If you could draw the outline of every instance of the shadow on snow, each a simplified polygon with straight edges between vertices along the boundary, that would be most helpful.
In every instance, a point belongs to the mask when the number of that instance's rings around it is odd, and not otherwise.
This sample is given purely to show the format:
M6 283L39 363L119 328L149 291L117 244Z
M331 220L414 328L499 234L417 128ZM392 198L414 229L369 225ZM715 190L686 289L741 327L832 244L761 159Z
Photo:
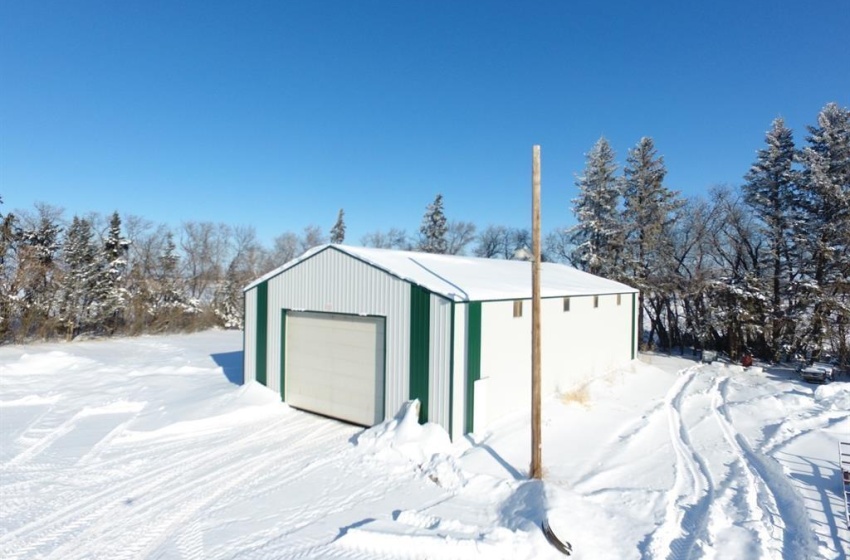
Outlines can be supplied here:
M228 381L237 385L244 385L243 350L230 352L211 354L210 356L218 366L222 368L224 374Z

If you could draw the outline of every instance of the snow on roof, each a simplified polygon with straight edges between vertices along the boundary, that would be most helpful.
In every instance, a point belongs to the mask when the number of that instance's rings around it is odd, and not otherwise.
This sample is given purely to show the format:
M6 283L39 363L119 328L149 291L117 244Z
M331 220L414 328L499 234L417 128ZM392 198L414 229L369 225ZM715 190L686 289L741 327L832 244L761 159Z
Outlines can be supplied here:
M454 301L479 301L509 299L526 299L531 297L531 262L481 258L337 245L322 245L309 250L299 257L268 273L247 286L246 291L325 250L337 250L380 269L392 275L420 286ZM571 296L638 292L633 288L621 283L599 277L562 264L541 263L541 297Z

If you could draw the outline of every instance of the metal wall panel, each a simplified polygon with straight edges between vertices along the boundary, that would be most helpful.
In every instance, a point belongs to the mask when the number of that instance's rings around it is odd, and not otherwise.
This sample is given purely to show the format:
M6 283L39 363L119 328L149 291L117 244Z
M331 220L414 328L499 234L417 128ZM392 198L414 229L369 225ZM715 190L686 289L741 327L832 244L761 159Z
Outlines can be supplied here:
M430 319L431 331L429 349L429 387L428 420L442 426L450 432L451 356L451 302L439 296L431 294L430 299Z
M594 296L570 296L568 312L563 298L546 298L541 303L541 379L543 395L567 392L605 374L632 359L632 309L629 294L623 295L618 306L616 294L599 295L594 306ZM488 423L510 413L529 411L530 393L531 319L530 312L531 302L524 299L522 317L514 316L513 301L483 303L482 327L481 377L489 379L486 386L488 407L486 418ZM485 426L474 425L476 431ZM475 404L477 414L478 400Z
M256 358L255 354L256 348L256 300L257 292L256 288L245 293L245 308L243 361L244 381L245 383L256 380Z
M410 284L392 276L377 268L334 249L328 248L269 280L268 299L269 311L268 346L267 350L269 387L279 390L281 345L280 310L284 309L364 315L386 316L386 371L384 415L391 418L408 398L410 303ZM250 345L246 332L246 347Z
M467 360L466 339L467 314L468 304L455 304L454 320L453 361L452 398L452 418L450 435L453 441L457 441L465 434L466 396Z

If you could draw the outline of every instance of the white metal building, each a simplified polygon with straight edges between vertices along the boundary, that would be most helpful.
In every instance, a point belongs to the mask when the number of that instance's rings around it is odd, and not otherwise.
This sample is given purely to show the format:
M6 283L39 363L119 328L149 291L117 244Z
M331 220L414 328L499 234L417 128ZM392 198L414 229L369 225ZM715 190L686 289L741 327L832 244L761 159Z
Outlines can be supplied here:
M246 381L256 381L281 394L282 400L295 407L370 427L394 415L404 401L417 397L422 404L420 420L440 423L454 438L481 428L503 415L530 408L531 312L531 266L529 262L486 259L323 244L245 287L244 371ZM636 357L636 289L562 265L543 262L541 268L542 394L569 389Z

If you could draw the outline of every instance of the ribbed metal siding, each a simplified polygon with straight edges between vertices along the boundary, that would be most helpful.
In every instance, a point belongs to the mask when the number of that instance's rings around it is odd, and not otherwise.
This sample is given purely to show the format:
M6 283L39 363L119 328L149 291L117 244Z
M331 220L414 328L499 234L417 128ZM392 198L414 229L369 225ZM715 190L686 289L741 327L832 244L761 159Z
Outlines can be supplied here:
M254 288L245 293L244 350L243 358L244 360L244 382L256 381L256 358L255 354L256 346L255 342L256 336L256 302L257 290Z
M431 294L430 299L430 321L431 329L429 349L429 401L428 420L443 426L448 432L450 429L450 406L451 378L450 374L451 342L451 302L441 297Z
M408 378L410 285L376 268L333 249L329 248L268 281L269 324L267 350L269 387L279 391L281 344L280 309L317 311L380 316L386 317L386 368L385 417L391 417L408 398ZM251 345L246 332L246 347Z
M453 441L457 441L464 435L466 398L465 394L467 355L466 348L467 304L455 304L454 323L453 377L452 384L452 423L450 435Z

